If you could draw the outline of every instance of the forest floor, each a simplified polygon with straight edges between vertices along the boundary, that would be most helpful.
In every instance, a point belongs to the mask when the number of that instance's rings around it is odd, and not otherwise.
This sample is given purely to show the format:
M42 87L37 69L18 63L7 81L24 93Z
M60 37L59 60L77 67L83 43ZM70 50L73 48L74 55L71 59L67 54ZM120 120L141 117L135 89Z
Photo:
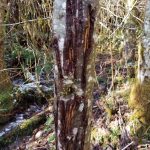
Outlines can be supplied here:
M129 108L128 103L129 96L131 89L131 82L128 81L127 76L127 72L126 68L119 68L118 64L117 59L111 60L109 55L98 55L96 62L96 67L97 83L94 90L93 95L94 99L93 104L93 121L91 137L92 141L92 149L95 150L143 150L150 149L150 142L147 137L142 137L140 143L136 136L131 135L131 129L134 135L134 128L135 122L133 122L131 118L133 111ZM1 150L10 150L8 149L15 150L55 150L55 138L54 127L53 108L52 104L48 106L44 105L46 106L40 112L45 112L48 119L44 124L40 124L36 129L34 129L31 135L20 137L15 139L13 143L9 145L5 148L0 147ZM30 117L35 115L38 113L34 113ZM112 69L114 75L112 78ZM50 111L44 111L48 109Z

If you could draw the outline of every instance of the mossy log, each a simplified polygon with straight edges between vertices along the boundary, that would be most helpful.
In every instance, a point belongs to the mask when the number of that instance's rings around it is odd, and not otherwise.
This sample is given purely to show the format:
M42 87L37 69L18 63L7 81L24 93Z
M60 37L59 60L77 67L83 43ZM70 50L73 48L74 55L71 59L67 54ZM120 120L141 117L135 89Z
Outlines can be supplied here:
M46 116L45 112L42 112L34 116L29 119L26 120L21 124L12 130L11 131L0 138L0 147L5 147L12 143L16 138L26 136L31 134L33 130L39 126L39 125L43 124L46 120Z

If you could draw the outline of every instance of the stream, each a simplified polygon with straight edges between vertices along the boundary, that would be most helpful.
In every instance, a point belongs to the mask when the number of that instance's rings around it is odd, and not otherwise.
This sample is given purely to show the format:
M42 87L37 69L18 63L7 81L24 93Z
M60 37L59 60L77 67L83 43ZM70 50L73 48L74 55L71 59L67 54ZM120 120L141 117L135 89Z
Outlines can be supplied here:
M41 95L39 93L39 87L41 91L46 94L52 94L53 92L53 88L52 84L48 84L48 86L44 81L43 83L44 79L42 79L40 83L36 83L35 81L28 83L24 83L22 79L16 79L18 80L14 80L13 83L14 87L17 88L17 92L18 90L21 95L22 93L24 106L22 107L25 107L26 109L20 112L15 114L11 119L11 120L4 125L0 126L0 138L4 136L6 134L10 132L15 128L25 121L25 120L30 118L34 115L41 112L45 109L45 105L47 102L46 100L42 99L42 102L39 107L38 102L39 97L41 100ZM28 103L28 107L25 106L26 104L27 103ZM16 101L15 98L14 101ZM24 96L25 94L25 98Z
M22 113L18 113L12 118L10 122L7 123L7 124L0 128L0 137L1 137L10 132L11 132L11 130L18 126L24 121L27 119L31 118L33 115L42 111L43 111L44 107L42 108L41 108L36 104L33 105L33 104L28 107L30 108L28 108Z

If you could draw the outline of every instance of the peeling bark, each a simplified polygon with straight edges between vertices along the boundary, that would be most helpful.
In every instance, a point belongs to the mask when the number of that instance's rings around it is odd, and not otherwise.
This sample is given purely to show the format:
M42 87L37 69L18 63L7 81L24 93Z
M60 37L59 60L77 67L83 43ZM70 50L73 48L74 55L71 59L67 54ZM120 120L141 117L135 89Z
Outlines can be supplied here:
M84 0L79 0L75 1L71 0L56 0L54 3L54 18L53 22L54 30L54 41L53 46L55 57L55 63L56 67L55 74L55 86L56 88L55 93L56 97L55 110L55 117L56 139L56 150L86 150L90 149L90 129L91 123L92 101L92 93L94 82L94 59L93 40L94 26L96 10L96 1ZM61 14L61 18L59 17Z

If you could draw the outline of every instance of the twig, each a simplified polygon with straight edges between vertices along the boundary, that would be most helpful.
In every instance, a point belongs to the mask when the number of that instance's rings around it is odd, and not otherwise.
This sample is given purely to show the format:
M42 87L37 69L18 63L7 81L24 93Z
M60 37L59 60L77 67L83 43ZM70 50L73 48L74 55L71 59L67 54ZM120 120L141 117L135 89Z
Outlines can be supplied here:
M134 142L133 141L130 143L121 150L124 150L126 149L133 144Z
M38 17L37 19L28 20L20 22L7 24L0 24L0 26L13 26L23 24L25 23L38 21L39 19ZM40 19L44 20L51 19L53 17L47 17L43 18L40 18Z

